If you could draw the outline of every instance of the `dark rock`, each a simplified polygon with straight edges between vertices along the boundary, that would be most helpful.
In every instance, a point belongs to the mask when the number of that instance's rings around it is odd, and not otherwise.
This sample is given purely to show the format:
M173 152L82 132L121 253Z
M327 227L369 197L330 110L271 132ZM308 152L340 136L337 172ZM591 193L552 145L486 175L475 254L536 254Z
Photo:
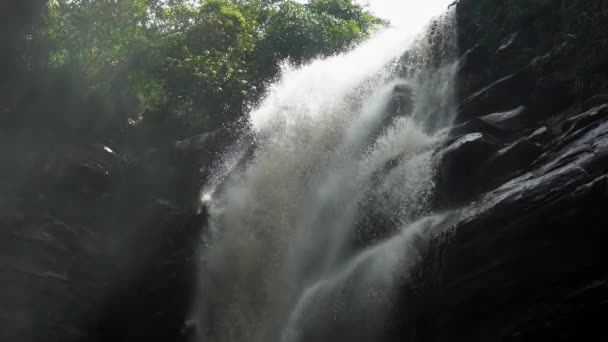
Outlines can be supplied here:
M547 128L542 128L532 133L530 136L521 139L501 149L493 156L486 161L483 166L485 179L487 183L495 185L500 185L511 176L527 171L535 160L543 153L544 149L543 142L548 140Z
M476 132L481 132L505 139L509 139L521 132L521 130L531 125L531 121L529 116L529 112L525 107L521 106L520 107L504 112L489 114L482 117L472 119L451 129L449 135L453 137Z
M548 115L552 115L572 104L575 100L574 93L574 87L576 75L574 67L568 64L574 52L571 45L567 42L564 42L555 46L544 54L533 59L527 67L534 71L536 82L530 101L529 105L534 115L542 119Z
M521 48L520 37L518 32L515 32L505 38L501 43L501 44L496 51L496 55L502 56L503 55L509 54L514 52Z
M161 199L176 207L182 208L198 203L198 190L202 186L202 182L209 176L215 159L234 139L223 128L212 132L198 135L161 148L151 149L129 160L125 172L129 180L126 185L131 191L145 194L149 198Z
M574 53L574 50L570 43L564 41L552 47L541 55L531 60L529 66L535 70L536 74L542 76L557 72L572 71L571 60Z
M449 143L446 147L438 152L437 181L437 189L442 192L439 194L440 202L445 202L445 205L451 206L462 202L472 197L474 193L478 193L480 167L486 159L498 150L500 146L493 138L486 134L480 133L471 133L458 138Z
M534 88L535 84L533 74L530 69L526 68L517 73L507 76L476 92L463 100L459 108L455 123L461 123L474 118L483 116L489 113L504 111L514 108L528 101Z
M514 131L519 130L525 128L528 121L526 117L527 111L525 107L521 106L518 108L504 112L490 114L479 118L482 121L490 125L502 130Z
M572 34L574 30L566 1L550 2L527 13L515 14L527 5L522 2L460 0L457 7L458 44L462 52L474 49L497 52L479 59L482 63L459 70L457 100L461 103L452 136L481 132L498 140L496 151L477 160L471 168L477 177L469 187L476 189L457 203L464 208L453 211L444 230L434 238L415 284L404 287L398 323L390 340L455 341L569 341L608 340L604 322L608 292L608 251L605 247L608 235L605 213L608 197L608 119L605 95L605 67L596 66L606 61L597 40L590 44L586 33L579 37ZM527 109L522 125L506 129L480 119L487 114L509 110L524 105ZM596 21L576 24L603 37L600 23L607 12L599 0L576 3L588 9L587 13L597 13ZM442 169L439 163L437 187L441 189ZM414 325L412 329L398 328L404 324Z
M97 258L101 253L100 245L94 241L100 237L85 227L73 226L55 217L43 216L28 211L27 216L9 217L4 213L0 233L2 241L0 251L0 301L3 305L0 309L0 324L3 328L0 334L0 341L56 341L77 340L86 337L84 323L93 313L89 310L98 304L105 279L100 275Z
M181 332L194 297L196 252L200 234L206 224L206 214L200 207L198 184L204 180L200 162L210 163L220 148L221 134L210 134L207 138L191 139L189 143L174 144L129 158L120 156L104 144L67 143L48 146L28 146L26 160L16 164L20 181L16 186L3 187L3 195L0 199L0 301L3 305L0 311L0 341L131 341L136 340L159 341L185 341L186 337Z
M546 145L552 140L553 136L550 132L547 127L540 127L531 134L525 138L526 142L538 145Z
M473 47L465 52L461 57L460 71L465 73L472 72L478 72L483 70L483 66L487 64L490 60L491 56L489 52L485 46L477 44Z
M124 274L119 282L120 286L116 287L105 296L105 307L100 308L97 318L90 327L97 341L130 341L139 340L143 337L150 341L188 341L187 330L184 329L195 294L197 281L196 276L198 241L207 218L205 211L197 215L190 212L181 212L166 208L165 211L159 210L141 226L147 229L145 236L146 246L135 247L144 236L135 233L124 245L125 250L121 256L129 255L134 261L129 260L126 264L121 266Z
M456 126L450 129L449 133L449 137L454 138L459 137L463 135L474 133L485 133L494 136L503 138L505 134L506 135L511 135L507 132L505 132L492 125L491 125L484 121L479 118L475 118Z
M565 329L573 336L565 339L574 341L597 334L606 336L596 315L605 308L599 309L595 301L587 298L604 298L608 293L604 285L608 275L604 266L608 260L605 244L608 238L603 217L606 206L606 184L608 176L608 120L604 119L578 130L566 133L530 166L530 170L505 183L454 214L447 238L437 238L425 262L424 287L421 301L428 309L422 310L426 341L456 340L479 341L532 341L536 338L557 335L564 331L559 325L547 327L546 322L578 325L590 330ZM546 129L542 128L515 144L510 149L522 144L543 144L548 138ZM498 154L509 154L504 148Z
M604 118L608 115L608 104L604 104L594 108L592 108L583 113L572 117L562 124L562 131L570 131L577 130L586 126L594 122Z
M469 94L472 90L477 89L482 86L488 75L489 70L485 67L490 63L491 55L485 46L477 45L464 53L460 58L460 62L457 77L457 87L458 97L462 98L465 94Z
M532 59L537 51L535 48L536 44L530 40L524 32L514 32L504 38L496 49L490 67L494 72L495 75L503 75L508 73L513 70L518 70L526 66Z
M583 104L583 108L584 110L588 110L599 105L606 103L608 103L608 94L602 94L600 95L596 95L590 98Z
M44 177L50 181L55 182L56 186L71 190L95 197L107 192L120 175L122 162L119 156L106 146L93 144L77 146L71 145L62 145L58 147L48 155L43 167Z
M566 42L554 47L542 55L531 60L527 65L518 69L512 74L499 79L463 99L460 105L456 119L456 124L494 112L504 111L519 105L528 106L532 114L538 121L565 108L574 101L574 89L575 73L573 68L566 64L573 52L571 48ZM461 98L465 95L459 92Z
M538 78L531 100L530 106L537 117L543 118L548 115L553 114L563 109L569 105L574 101L574 96L573 85L575 81L575 74L567 69L566 71L558 71Z
M481 118L471 121L463 126L455 128L457 133L469 128L474 128L472 122L480 123L478 128L483 128L484 133L470 133L456 140L444 150L440 152L441 160L438 165L438 186L447 205L462 203L473 198L484 190L502 184L509 176L526 171L543 152L546 146L553 137L545 127L540 128L517 140L501 148L501 144L506 142L517 133L521 135L522 131L512 130L505 130L506 127L517 128L517 113L524 113L523 108L509 113L502 113L492 114L485 120ZM501 137L500 144L495 137ZM453 161L463 161L462 167L458 162ZM485 135L485 139L481 138Z

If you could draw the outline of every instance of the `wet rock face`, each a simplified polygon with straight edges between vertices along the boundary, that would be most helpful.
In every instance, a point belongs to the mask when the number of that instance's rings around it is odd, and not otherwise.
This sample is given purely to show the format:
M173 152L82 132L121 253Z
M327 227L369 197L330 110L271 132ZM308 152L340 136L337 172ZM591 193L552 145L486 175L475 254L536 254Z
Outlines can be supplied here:
M461 0L458 5L459 46L464 58L458 76L459 113L445 145L437 151L437 186L440 191L436 205L452 213L441 228L443 232L432 241L414 289L404 288L403 303L416 303L401 312L402 320L416 327L407 331L396 329L393 335L430 341L533 341L546 340L575 341L608 339L608 335L603 327L608 295L608 229L608 220L604 213L608 205L608 100L605 89L589 97L575 96L576 49L559 30L538 32L540 26L509 25L509 14L505 11L516 2L487 1L479 8L479 1ZM543 22L560 26L557 13L544 13ZM488 17L498 24L489 25Z
M464 135L448 143L447 147L440 151L438 157L440 161L440 165L437 176L437 189L448 203L459 203L475 193L477 187L481 185L479 180L482 176L478 167L482 162L496 152L500 147L496 141L487 134L477 132Z
M566 132L553 140L551 145L518 176L487 192L455 212L452 223L443 239L436 240L425 264L426 291L422 300L432 308L428 314L430 340L509 341L527 341L558 336L560 340L577 341L592 337L606 337L601 318L607 293L605 265L608 261L605 245L608 234L604 212L608 199L605 190L608 173L608 120L602 118L577 130Z
M475 92L462 101L457 115L456 122L460 123L485 114L490 113L508 110L519 105L522 97L528 97L535 87L531 80L533 76L526 70L525 70L503 77ZM510 96L503 96L508 93Z
M63 142L54 146L34 145L22 148L24 152L19 159L0 170L2 195L0 199L0 319L0 341L179 341L188 339L188 329L184 326L193 298L197 243L207 217L197 206L199 185L210 160L219 148L218 140L229 140L219 132L193 138L189 141L125 157L105 145L81 142Z

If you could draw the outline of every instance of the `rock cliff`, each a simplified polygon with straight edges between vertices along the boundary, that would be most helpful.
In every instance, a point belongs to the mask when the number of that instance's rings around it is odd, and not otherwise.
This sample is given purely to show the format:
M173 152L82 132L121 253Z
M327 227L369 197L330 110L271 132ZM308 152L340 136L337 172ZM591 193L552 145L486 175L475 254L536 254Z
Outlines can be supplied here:
M431 243L415 289L406 291L410 303L415 296L416 308L409 314L416 317L415 329L405 334L426 341L530 341L547 340L572 341L608 339L603 323L608 295L607 251L605 245L608 240L607 221L604 212L608 206L608 114L606 50L601 48L606 42L607 3L600 1L461 1L457 5L459 48L462 54L458 80L458 115L444 148L437 152L439 161L437 176L440 207L452 213L439 234Z

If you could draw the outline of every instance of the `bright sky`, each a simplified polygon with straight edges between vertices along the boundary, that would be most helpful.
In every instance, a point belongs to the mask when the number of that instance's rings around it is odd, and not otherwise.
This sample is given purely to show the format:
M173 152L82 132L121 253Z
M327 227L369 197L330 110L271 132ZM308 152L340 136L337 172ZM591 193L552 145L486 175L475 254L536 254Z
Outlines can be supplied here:
M390 20L394 26L407 26L416 29L421 27L428 22L431 17L438 15L446 11L448 7L454 0L357 0L362 4L367 4L371 10L379 17Z
M419 31L433 17L445 12L450 4L455 0L354 0L367 7L376 15L384 19L388 19L393 26L411 28L412 31ZM304 4L309 0L295 0Z

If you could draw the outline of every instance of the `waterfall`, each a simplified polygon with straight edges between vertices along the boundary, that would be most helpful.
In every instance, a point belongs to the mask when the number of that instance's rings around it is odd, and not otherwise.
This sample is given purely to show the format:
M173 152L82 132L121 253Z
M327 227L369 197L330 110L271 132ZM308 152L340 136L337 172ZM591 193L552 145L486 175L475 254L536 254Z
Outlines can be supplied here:
M221 160L211 180L203 190L203 199L209 211L209 231L201 251L200 292L192 314L201 341L230 342L375 341L398 290L408 278L409 271L420 259L419 247L426 239L430 227L442 219L442 215L428 211L433 189L433 152L453 114L452 80L455 69L453 16L449 13L431 22L421 34L412 34L411 27L383 30L349 52L317 60L299 67L284 64L281 78L269 88L265 98L249 113L249 128L253 143L238 142Z

